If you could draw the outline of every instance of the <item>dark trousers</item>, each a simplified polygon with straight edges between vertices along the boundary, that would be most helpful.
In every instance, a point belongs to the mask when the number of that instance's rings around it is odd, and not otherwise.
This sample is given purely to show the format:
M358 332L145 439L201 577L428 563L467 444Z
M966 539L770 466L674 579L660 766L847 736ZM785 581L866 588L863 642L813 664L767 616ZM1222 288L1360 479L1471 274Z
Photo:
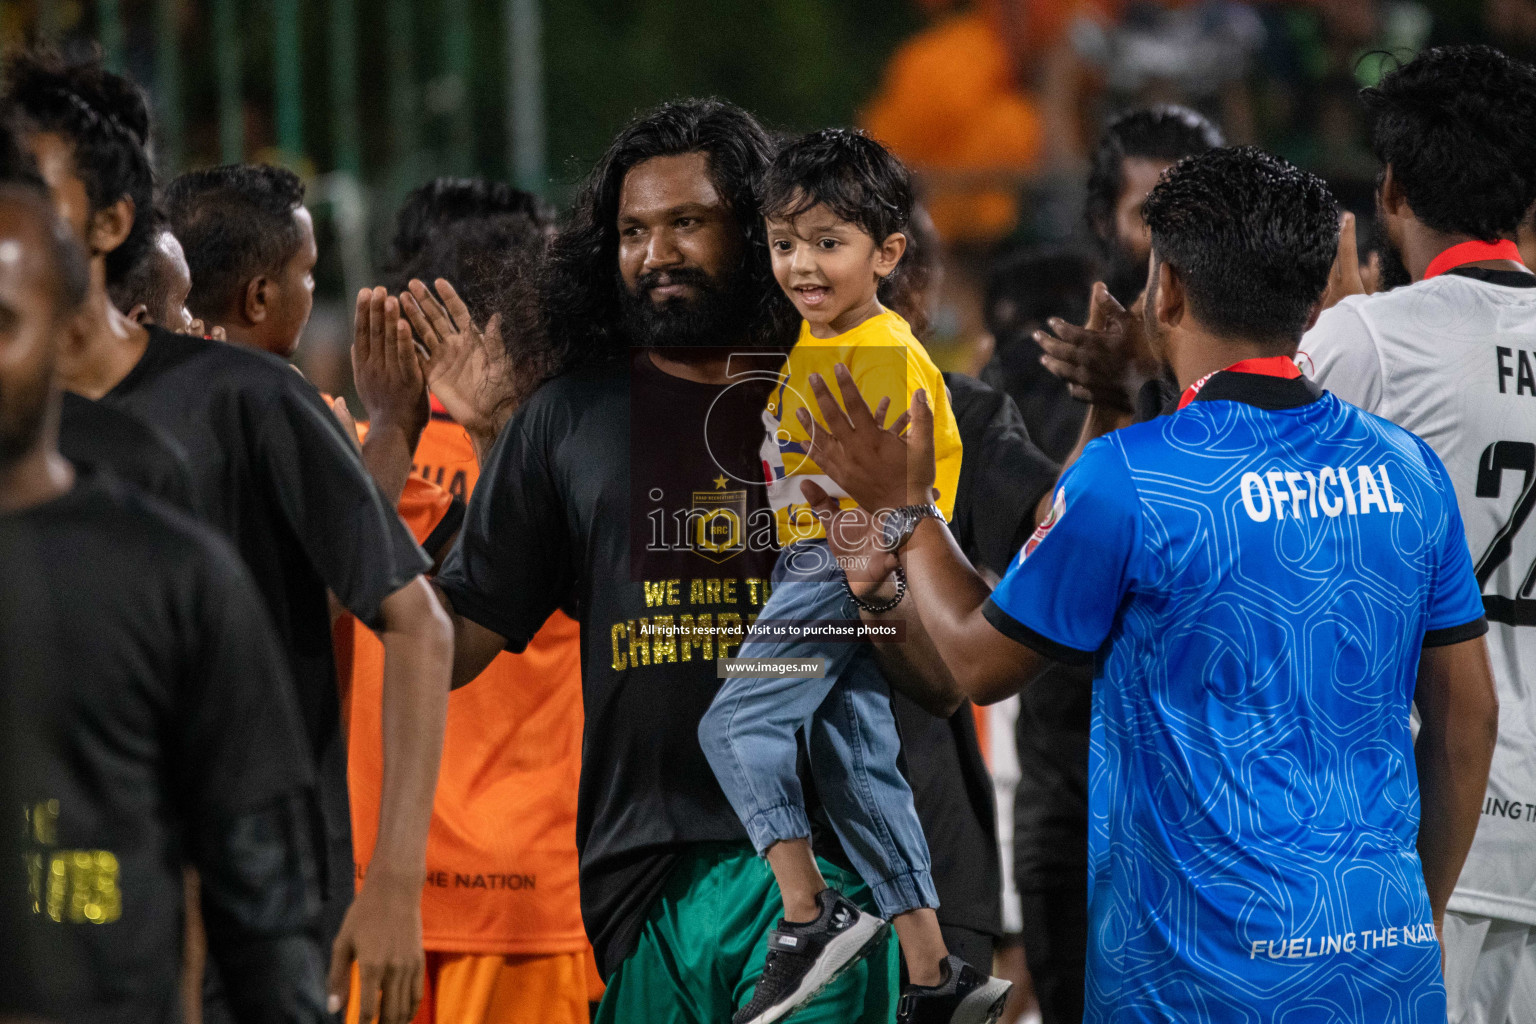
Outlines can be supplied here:
M949 952L953 955L958 956L972 966L985 974L992 974L996 939L993 935L973 929L955 925L941 924L941 932Z
M1058 886L1047 889L1020 889L1023 923L1022 935L1027 963L1041 1010L1043 1024L1081 1024L1084 1015L1087 926L1087 896L1085 883Z

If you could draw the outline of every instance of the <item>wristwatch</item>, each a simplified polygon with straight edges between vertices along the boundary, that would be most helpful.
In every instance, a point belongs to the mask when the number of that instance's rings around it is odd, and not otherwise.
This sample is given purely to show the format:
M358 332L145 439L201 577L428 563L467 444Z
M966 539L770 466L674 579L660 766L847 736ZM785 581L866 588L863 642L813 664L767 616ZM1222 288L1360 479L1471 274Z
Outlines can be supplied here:
M886 515L882 527L882 540L885 550L891 552L898 551L907 541L921 520L932 517L944 522L945 518L938 506L932 503L902 506L891 511Z

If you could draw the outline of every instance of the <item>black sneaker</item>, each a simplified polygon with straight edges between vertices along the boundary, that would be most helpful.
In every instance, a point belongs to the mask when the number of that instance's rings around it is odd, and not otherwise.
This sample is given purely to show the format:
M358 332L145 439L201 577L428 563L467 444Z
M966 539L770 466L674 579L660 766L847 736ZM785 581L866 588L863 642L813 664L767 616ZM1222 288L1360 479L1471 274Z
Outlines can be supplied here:
M863 912L834 889L827 888L816 896L822 911L816 921L808 924L781 924L769 935L767 961L748 1004L732 1016L732 1024L767 1024L783 1020L821 992L842 973L872 951L889 926L884 920Z
M985 975L958 957L951 955L941 965L943 980L940 985L932 987L908 985L901 996L896 1024L996 1024L1002 1013L1013 982Z

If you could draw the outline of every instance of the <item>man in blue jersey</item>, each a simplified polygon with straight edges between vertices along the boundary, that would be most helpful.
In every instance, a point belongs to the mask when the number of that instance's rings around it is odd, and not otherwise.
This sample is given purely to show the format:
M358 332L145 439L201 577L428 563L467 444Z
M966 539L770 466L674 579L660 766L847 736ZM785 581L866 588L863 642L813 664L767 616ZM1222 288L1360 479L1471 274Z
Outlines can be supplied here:
M907 438L878 428L845 375L842 411L823 382L813 381L827 427L818 430L816 461L866 509L888 509L880 536L905 573L906 642L941 656L928 681L988 703L1017 691L1054 660L1095 664L1090 783L1090 933L1087 1022L1333 1022L1442 1024L1446 1013L1438 930L1475 828L1494 741L1498 709L1482 638L1487 626L1449 476L1433 452L1413 435L1340 401L1299 376L1290 359L1322 296L1337 243L1337 210L1323 182L1255 149L1223 149L1187 159L1171 169L1145 202L1153 249L1146 303L1148 334L1185 389L1178 413L1117 431L1091 444L1060 482L1050 514L991 593L931 514L930 412L919 391ZM895 567L880 559L850 583L884 601L904 588L876 579ZM1417 702L1423 722L1416 748L1409 729L1409 704Z

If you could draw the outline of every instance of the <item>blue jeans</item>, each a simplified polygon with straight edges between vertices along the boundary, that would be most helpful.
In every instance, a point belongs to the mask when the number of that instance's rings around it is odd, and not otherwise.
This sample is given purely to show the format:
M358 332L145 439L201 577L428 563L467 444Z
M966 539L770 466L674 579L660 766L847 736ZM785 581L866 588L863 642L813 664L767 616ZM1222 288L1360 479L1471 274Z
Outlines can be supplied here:
M910 787L898 768L900 740L887 685L868 642L829 643L822 639L764 639L751 634L738 652L741 658L824 658L825 678L732 677L724 680L699 729L700 742L721 786L759 854L778 841L810 837L810 830L798 773L796 733L804 729L817 791L852 865L870 887L882 916L938 906L929 853ZM813 620L859 618L825 541L801 541L782 551L773 573L773 590L759 618Z

